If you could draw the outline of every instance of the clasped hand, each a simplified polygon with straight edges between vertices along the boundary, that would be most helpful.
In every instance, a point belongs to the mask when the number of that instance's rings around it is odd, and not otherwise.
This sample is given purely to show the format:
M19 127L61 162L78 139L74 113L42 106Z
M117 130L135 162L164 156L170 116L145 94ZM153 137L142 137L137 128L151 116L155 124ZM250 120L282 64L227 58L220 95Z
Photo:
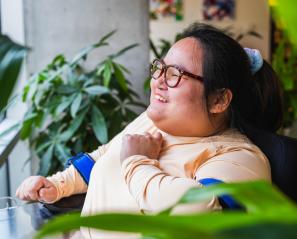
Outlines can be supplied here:
M128 134L124 135L123 138L121 151L120 158L121 162L122 162L129 157L135 155L142 155L147 157L151 159L158 159L161 149L163 140L162 136L160 132L158 132L154 135L153 135L149 133L145 133L145 135L133 134L134 135Z

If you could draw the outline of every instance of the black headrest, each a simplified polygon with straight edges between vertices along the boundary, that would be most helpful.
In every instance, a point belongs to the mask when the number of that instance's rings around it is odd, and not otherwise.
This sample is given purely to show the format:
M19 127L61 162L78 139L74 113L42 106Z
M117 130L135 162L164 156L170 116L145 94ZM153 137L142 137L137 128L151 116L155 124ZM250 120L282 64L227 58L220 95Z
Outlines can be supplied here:
M269 160L271 168L272 178L273 183L282 191L288 196L296 202L297 202L297 139L279 135L265 131L252 128L248 128L245 132L250 139L252 141L259 147Z

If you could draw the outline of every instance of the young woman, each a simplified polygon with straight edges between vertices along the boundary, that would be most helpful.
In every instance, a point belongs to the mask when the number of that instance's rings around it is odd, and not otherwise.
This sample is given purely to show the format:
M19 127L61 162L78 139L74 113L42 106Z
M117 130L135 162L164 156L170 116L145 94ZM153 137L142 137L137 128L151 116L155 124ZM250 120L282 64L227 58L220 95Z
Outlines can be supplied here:
M48 202L54 202L69 195L87 192L82 214L87 215L103 212L120 211L155 213L172 205L190 188L202 186L200 182L206 178L213 178L226 182L230 182L263 179L267 181L271 180L269 163L263 152L245 136L245 125L267 130L274 131L279 128L282 118L281 98L278 80L270 66L262 58L259 51L250 49L245 50L233 39L216 29L206 25L194 24L185 31L182 39L172 46L164 59L157 59L153 61L151 69L151 91L150 104L146 111L142 114L106 145L100 147L90 155L96 162L92 170L88 186L73 166L48 178L33 176L24 181L17 191L17 196L24 200L38 200ZM210 202L175 207L174 213L191 213L204 210L221 209L217 199L213 198ZM109 233L90 229L81 229L83 238L133 238L132 234Z

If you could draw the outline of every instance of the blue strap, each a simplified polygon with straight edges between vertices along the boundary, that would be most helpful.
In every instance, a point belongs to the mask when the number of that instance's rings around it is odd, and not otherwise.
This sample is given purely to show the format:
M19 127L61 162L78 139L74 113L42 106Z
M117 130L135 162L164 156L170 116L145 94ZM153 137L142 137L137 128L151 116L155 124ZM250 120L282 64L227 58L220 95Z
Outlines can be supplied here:
M234 209L232 210L239 209L243 209L243 207L234 200L231 196L227 195L223 195L219 197L218 196L219 201L223 202L223 204L225 204L228 209ZM213 178L205 178L198 181L200 183L204 186L208 186L220 183L223 183L223 181Z
M93 167L95 163L91 156L86 153L80 153L75 156L67 160L69 165L72 164L76 169L82 177L87 185L89 184L90 175Z

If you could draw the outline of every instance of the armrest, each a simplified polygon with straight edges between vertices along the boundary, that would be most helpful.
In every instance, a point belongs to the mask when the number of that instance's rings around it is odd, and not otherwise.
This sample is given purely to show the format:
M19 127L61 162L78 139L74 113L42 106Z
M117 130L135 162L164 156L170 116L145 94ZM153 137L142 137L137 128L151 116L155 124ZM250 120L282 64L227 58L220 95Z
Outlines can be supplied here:
M69 197L63 198L60 200L52 204L41 203L40 213L42 214L42 217L49 219L56 215L62 214L75 211L81 211L83 206L86 194L77 194Z

